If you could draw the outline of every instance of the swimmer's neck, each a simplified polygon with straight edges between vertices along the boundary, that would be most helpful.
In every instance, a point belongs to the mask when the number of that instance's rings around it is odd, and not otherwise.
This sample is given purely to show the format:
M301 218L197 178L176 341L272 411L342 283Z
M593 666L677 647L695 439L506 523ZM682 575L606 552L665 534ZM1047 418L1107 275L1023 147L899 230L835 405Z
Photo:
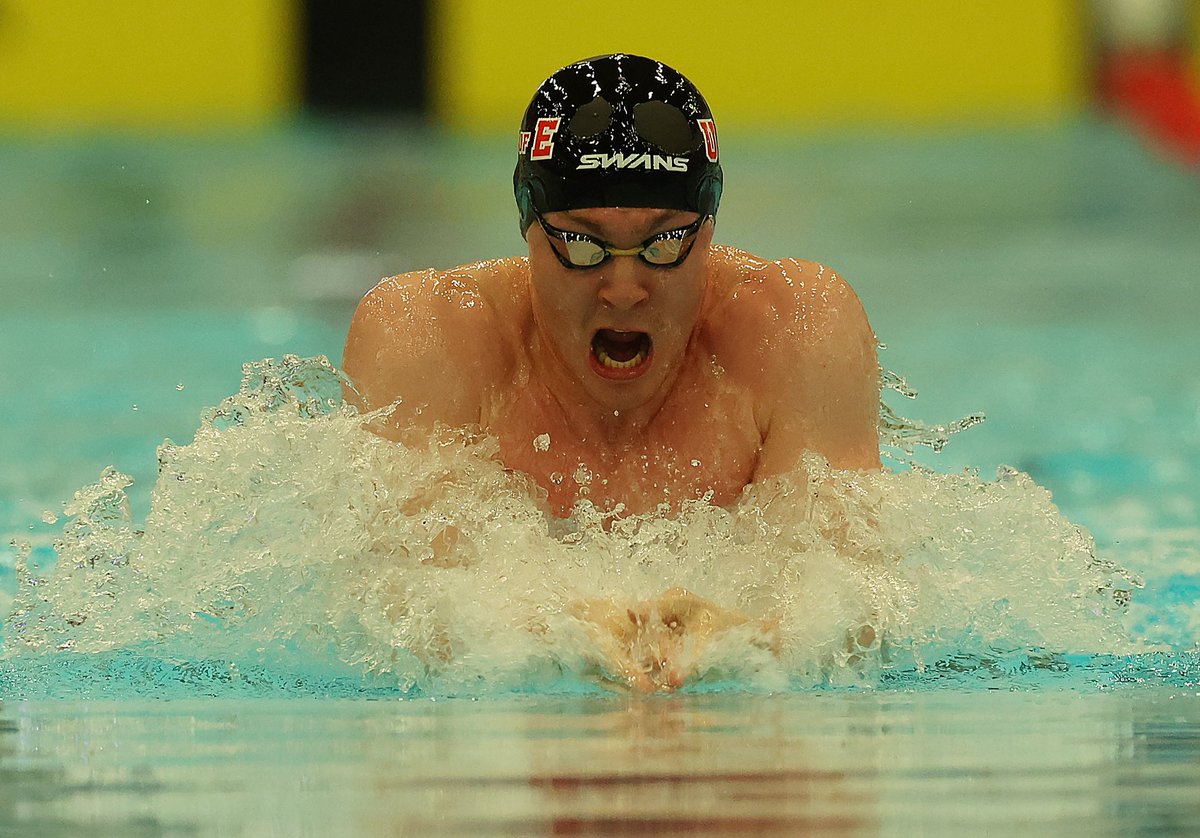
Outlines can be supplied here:
M636 444L648 434L667 401L669 392L657 393L651 401L626 410L602 405L583 394L562 393L549 384L546 389L549 397L564 424L574 437L582 441L601 441L609 447L618 449Z

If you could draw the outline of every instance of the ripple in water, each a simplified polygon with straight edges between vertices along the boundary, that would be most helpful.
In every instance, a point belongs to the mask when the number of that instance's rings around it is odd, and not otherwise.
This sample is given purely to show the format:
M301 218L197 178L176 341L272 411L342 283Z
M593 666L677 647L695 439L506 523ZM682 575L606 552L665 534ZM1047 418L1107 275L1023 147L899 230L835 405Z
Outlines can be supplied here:
M992 481L913 470L862 475L832 470L817 456L807 458L807 480L775 480L750 488L732 509L693 502L673 517L657 514L613 519L583 501L568 521L547 516L538 486L497 464L495 439L448 430L417 449L381 440L340 397L341 375L325 359L284 358L247 365L241 390L205 414L191 444L162 443L149 516L140 524L132 520L125 493L132 480L111 467L70 501L52 569L18 564L19 587L6 623L0 665L12 693L279 691L445 695L618 687L769 690L848 685L871 687L940 672L985 674L1069 668L1072 657L1136 653L1121 618L1138 579L1096 555L1091 535L1063 518L1046 492L1021 473L1005 469Z

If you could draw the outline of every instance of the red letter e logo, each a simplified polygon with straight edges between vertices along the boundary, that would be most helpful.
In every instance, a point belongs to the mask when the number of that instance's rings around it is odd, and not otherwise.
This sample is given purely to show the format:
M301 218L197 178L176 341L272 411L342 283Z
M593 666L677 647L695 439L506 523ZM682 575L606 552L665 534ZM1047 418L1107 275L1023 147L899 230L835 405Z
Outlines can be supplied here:
M559 127L561 118L557 117L552 118L545 117L537 119L530 155L530 160L545 160L552 158L553 146L553 137Z

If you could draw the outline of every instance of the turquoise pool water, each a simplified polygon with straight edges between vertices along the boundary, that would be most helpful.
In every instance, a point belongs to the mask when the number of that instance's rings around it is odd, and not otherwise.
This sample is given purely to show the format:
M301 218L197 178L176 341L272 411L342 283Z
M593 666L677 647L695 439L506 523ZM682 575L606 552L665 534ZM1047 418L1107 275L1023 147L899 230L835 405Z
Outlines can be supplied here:
M830 137L806 142L723 139L730 163L721 238L769 256L800 254L838 266L857 288L882 341L884 364L906 375L921 397L913 404L891 400L902 413L941 422L984 409L989 421L956 437L942 454L917 456L942 474L973 466L988 480L1003 463L1028 472L1066 516L1095 535L1099 556L1131 571L1144 584L1119 620L1130 637L1156 643L1154 651L955 647L920 668L895 666L854 687L802 678L754 691L633 699L588 688L588 681L505 681L500 695L452 699L370 672L334 654L272 647L252 655L259 633L225 656L186 637L113 649L13 655L17 626L6 624L0 665L0 834L328 834L342 826L362 832L1188 833L1200 828L1200 180L1155 158L1121 130L1089 122L1058 129L951 137ZM136 481L130 489L133 522L145 521L158 465L155 447L166 437L185 444L200 424L197 417L237 389L243 362L295 353L336 357L356 299L379 275L515 252L519 247L506 187L509 142L467 143L377 128L350 131L310 126L259 137L143 143L127 139L0 143L3 391L10 397L0 438L0 531L27 545L36 572L50 577L65 502L111 463ZM0 611L17 592L15 568L26 548L0 546ZM983 556L967 566L962 596L988 585ZM996 572L1052 568L1002 555Z

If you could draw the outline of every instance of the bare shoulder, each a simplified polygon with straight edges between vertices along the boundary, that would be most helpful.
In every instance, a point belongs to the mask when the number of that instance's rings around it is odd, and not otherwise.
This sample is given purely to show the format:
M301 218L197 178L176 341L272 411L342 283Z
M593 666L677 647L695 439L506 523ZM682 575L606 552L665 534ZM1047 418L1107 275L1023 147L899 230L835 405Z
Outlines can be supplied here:
M346 395L361 408L374 409L398 403L395 422L428 425L439 421L456 427L478 422L483 390L502 377L513 356L505 314L514 304L515 289L521 287L525 260L508 258L443 271L425 270L384 279L368 292L357 307L347 338L342 366L356 387Z
M877 430L879 379L875 337L859 299L849 284L834 270L817 262L795 259L766 261L741 251L722 249L715 278L719 296L711 309L706 330L714 359L749 393L763 443L755 478L791 470L804 450L820 452L837 468L879 468Z
M862 305L850 284L836 270L817 262L799 259L764 260L744 251L723 247L714 249L715 298L708 321L708 330L716 347L733 362L742 361L757 368L774 360L787 363L795 360L795 353L820 355L866 344L874 356L875 338Z

